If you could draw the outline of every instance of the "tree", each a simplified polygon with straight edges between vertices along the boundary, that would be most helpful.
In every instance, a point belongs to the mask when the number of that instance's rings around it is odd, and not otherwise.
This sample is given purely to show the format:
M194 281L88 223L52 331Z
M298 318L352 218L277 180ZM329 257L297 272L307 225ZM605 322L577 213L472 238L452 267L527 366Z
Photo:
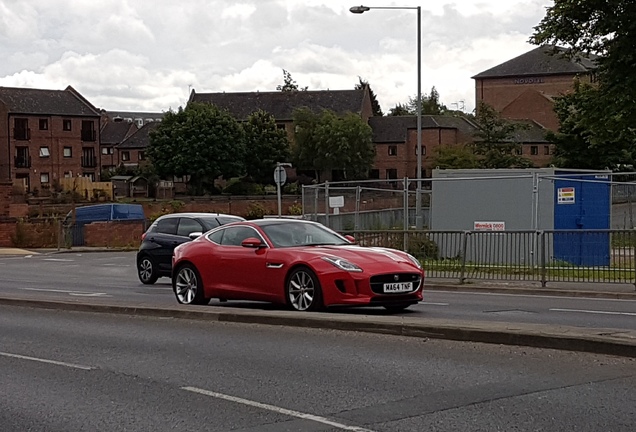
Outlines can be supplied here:
M480 161L474 153L472 147L467 145L459 145L455 146L445 145L443 146L435 147L431 161L434 168L447 169L467 169L480 168L481 166Z
M444 115L448 110L446 106L440 103L439 94L434 85L431 90L430 94L422 94L422 115ZM390 110L388 115L392 116L401 115L417 115L417 94L413 97L410 97L408 103L404 104L398 104Z
M480 164L481 168L508 168L515 167L524 168L533 166L531 161L514 153L520 148L520 145L514 141L514 134L525 126L518 123L513 123L501 118L498 112L492 106L480 101L477 112L476 121L479 127L478 131L474 133L475 141L473 145L474 153L479 156Z
M294 110L293 116L296 127L294 156L296 165L301 169L310 169L315 171L318 181L321 172L331 170L341 170L346 179L358 179L366 177L375 157L375 149L372 142L372 131L369 125L356 114L350 113L340 116L329 110L324 110L318 114L313 112L306 108Z
M277 162L288 162L290 158L290 144L285 129L279 129L276 124L275 119L272 115L264 111L260 110L251 114L243 125L245 136L246 155L245 162L246 169L248 176L258 183L273 183L273 173Z
M356 84L355 87L356 90L363 89L366 87L368 87L372 105L373 115L376 116L384 116L383 112L375 94L367 81L363 81L361 77L359 77L359 84Z
M178 176L190 176L189 184L195 194L202 194L207 189L212 189L214 179L222 176L227 178L244 173L244 161L245 147L243 130L237 121L227 112L211 104L197 103L189 103L185 109L180 108L177 112L169 111L164 117L161 123L150 134L150 144L147 153L158 174L163 177Z
M613 168L632 163L635 158L636 130L636 75L632 72L636 66L636 56L633 49L636 44L636 2L629 0L555 0L553 6L547 8L546 16L536 28L530 42L537 44L559 44L568 46L567 55L573 58L583 55L594 58L598 66L595 76L597 82L592 86L577 85L574 95L567 95L558 99L556 109L562 127L555 136L557 161L570 167ZM577 156L577 152L588 155L589 161Z
M296 82L291 76L291 75L287 70L283 69L284 85L278 85L276 88L277 91L287 92L302 91L307 91L308 87L300 88Z

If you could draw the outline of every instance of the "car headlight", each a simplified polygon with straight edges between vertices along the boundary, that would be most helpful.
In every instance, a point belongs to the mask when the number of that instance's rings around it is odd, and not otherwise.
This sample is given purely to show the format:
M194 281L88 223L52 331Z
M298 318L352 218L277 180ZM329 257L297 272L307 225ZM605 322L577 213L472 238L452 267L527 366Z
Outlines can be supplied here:
M322 257L322 259L337 267L342 270L352 272L362 272L363 270L358 266L346 260L341 258L331 257Z
M423 268L420 261L416 258L413 256L409 254L407 254L408 258L420 269L422 269Z

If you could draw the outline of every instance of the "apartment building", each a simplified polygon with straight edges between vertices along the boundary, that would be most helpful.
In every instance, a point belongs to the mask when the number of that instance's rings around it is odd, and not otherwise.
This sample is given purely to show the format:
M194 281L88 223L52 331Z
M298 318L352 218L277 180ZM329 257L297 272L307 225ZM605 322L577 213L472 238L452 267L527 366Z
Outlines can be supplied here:
M52 90L0 87L0 148L0 178L9 179L15 183L23 183L27 191L33 192L54 187L58 180L63 177L84 176L99 180L100 111L69 85L65 90Z

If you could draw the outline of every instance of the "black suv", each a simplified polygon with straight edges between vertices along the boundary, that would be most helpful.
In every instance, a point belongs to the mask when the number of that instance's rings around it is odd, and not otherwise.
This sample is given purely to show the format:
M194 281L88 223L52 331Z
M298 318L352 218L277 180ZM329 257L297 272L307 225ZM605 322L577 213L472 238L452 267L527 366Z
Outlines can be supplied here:
M176 213L158 217L142 236L142 241L137 256L137 271L140 281L145 284L154 284L160 276L171 277L172 255L176 246L189 241L218 226L237 221L244 221L242 217L230 215L213 213Z

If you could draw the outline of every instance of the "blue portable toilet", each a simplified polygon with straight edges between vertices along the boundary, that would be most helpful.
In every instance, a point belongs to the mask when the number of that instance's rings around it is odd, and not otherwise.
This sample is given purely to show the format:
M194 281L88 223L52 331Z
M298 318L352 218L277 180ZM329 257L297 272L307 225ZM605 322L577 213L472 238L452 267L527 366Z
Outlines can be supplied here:
M611 221L611 180L609 175L601 172L591 173L559 170L555 172L554 189L554 230L565 230L565 232L555 232L553 242L554 260L581 266L609 266L611 261L610 256L610 233L602 230L609 230Z

